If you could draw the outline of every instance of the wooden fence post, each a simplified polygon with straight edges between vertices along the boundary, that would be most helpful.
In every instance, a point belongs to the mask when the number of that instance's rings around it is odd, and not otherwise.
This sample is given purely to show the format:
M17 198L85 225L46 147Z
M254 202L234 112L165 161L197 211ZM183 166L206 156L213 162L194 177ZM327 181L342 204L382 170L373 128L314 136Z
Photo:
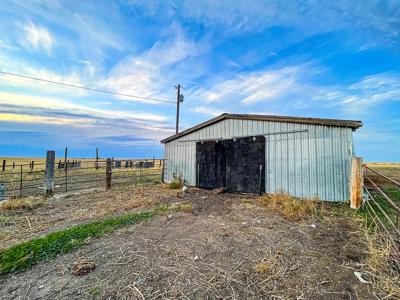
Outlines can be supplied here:
M163 160L161 174L161 182L164 183L164 180L165 176L164 178L165 174L164 176L165 168L165 160ZM161 164L161 159L160 161L160 166Z
M2 166L2 170L4 173L6 166L6 160L3 160Z
M363 177L362 162L362 158L360 157L353 157L352 160L351 167L350 190L350 207L354 209L358 209L361 205L362 204L363 192Z
M106 189L111 189L112 170L112 161L109 157L106 161Z
M44 187L45 197L52 196L54 192L54 177L55 157L55 151L47 151L46 159L46 163L45 178Z
M98 164L99 158L99 152L97 147L96 149L96 161L95 165L96 171L99 167L99 162Z
M23 164L21 164L20 167L20 198L22 198L23 192Z

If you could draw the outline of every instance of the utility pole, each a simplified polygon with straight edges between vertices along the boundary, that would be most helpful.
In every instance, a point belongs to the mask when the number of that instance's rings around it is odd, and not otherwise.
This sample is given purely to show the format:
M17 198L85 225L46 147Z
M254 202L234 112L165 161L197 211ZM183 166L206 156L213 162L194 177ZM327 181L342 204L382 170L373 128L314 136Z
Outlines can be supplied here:
M174 87L177 89L177 105L176 122L176 134L178 134L179 130L179 120L180 106L180 102L183 102L183 94L182 96L180 92L181 88L181 86L179 83L178 85Z

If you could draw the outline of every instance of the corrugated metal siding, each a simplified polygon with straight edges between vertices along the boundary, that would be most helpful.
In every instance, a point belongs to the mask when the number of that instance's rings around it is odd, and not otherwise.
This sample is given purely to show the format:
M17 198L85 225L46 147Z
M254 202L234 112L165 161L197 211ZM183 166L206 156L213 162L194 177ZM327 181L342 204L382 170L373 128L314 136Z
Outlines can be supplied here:
M227 119L197 131L165 144L165 181L171 181L174 175L181 176L191 185L196 185L196 141L182 142L189 140L228 138L243 136L292 131L307 130L306 132L288 133L272 135L266 135L266 152L265 189L267 193L286 192L297 197L317 197L322 200L337 201L343 201L348 200L349 190L348 186L351 156L352 156L352 129L341 127L266 121L238 120Z

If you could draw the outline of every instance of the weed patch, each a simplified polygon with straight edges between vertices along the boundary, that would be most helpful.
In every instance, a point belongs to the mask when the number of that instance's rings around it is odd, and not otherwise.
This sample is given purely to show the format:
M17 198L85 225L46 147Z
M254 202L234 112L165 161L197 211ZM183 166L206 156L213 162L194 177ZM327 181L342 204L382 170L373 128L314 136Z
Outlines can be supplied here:
M297 199L287 194L281 193L283 194L267 194L259 197L259 201L262 205L280 213L286 219L294 221L298 221L309 218L311 215L315 214L322 209L322 202L318 200L314 199L305 199L303 200Z
M52 233L44 237L17 244L7 249L0 251L0 275L27 268L35 264L39 261L53 258L62 253L67 253L83 244L90 238L97 238L122 227L141 221L148 220L157 215L168 211L170 207L160 207L150 211L135 213L129 213L121 216L109 218L104 220L76 226L68 229ZM173 210L180 210L179 206Z

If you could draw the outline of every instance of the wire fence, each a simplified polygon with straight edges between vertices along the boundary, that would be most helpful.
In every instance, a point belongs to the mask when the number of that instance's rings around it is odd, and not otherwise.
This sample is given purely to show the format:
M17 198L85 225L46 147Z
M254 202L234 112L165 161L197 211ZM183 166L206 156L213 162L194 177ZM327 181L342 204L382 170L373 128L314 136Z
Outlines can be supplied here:
M83 159L81 160L59 160L52 163L52 176L51 180L52 186L52 194L95 188L106 188L107 178L110 179L110 185L129 184L145 184L158 182L162 180L162 172L164 163L162 159L110 159L110 169L107 169L107 159ZM46 193L46 182L48 178L47 174L49 167L46 162L40 161L32 161L28 163L14 163L8 164L4 161L0 168L0 200L4 200L14 198L43 195Z
M383 234L384 239L389 241L391 245L391 254L390 258L397 267L400 268L400 194L400 184L398 171L389 169L384 171L369 167L368 165L363 165L364 185L364 190L362 211L365 212L366 223L369 229L376 231Z

